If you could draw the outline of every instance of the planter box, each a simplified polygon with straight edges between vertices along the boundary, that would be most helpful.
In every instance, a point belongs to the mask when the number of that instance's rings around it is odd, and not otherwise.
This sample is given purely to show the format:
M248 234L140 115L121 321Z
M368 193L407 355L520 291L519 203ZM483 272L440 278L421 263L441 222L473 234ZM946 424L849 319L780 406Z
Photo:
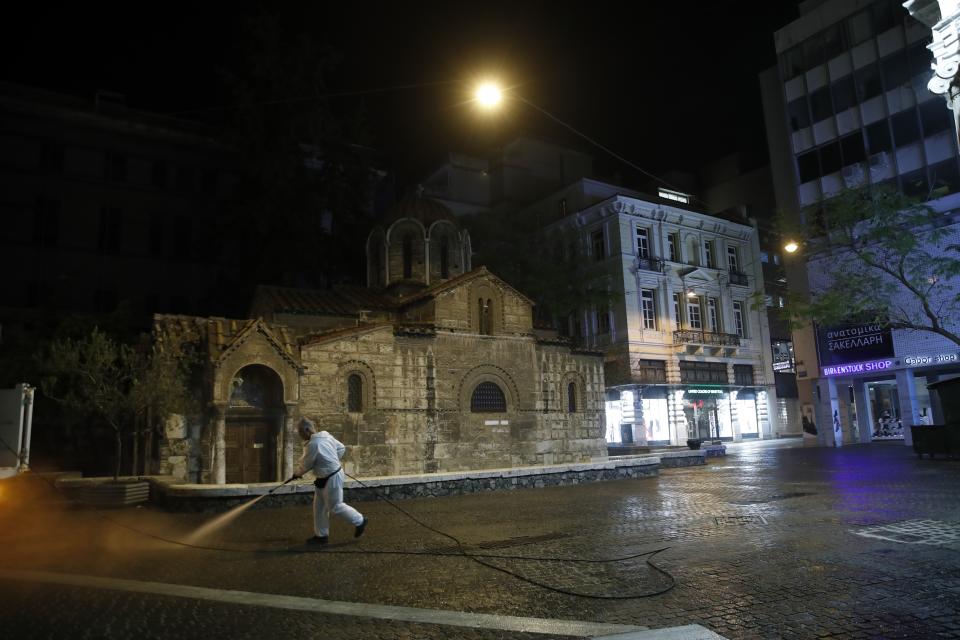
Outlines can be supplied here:
M93 506L108 507L117 507L128 506L147 502L149 498L150 486L148 480L140 481L121 481L117 483L109 482L89 482L79 487L77 491L77 498L82 502Z

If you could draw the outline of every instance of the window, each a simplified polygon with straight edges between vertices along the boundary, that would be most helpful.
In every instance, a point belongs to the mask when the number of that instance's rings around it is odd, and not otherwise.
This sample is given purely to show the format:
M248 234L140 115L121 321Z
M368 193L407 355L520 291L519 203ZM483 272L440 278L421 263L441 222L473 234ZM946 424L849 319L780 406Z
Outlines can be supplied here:
M841 167L841 160L840 147L838 142L834 141L821 147L819 151L821 168L823 175L828 175L838 171Z
M705 266L712 268L716 267L714 256L714 241L704 241Z
M597 310L597 331L598 335L601 335L610 333L611 327L610 314L608 306L605 305Z
M844 77L831 84L830 88L833 99L834 109L838 114L856 105L856 89L852 74Z
M34 243L40 247L54 247L58 245L59 237L60 208L61 204L59 200L44 198L39 198L36 205L34 221Z
M739 253L737 247L733 246L728 246L727 249L728 267L730 271L735 272L740 272L739 264L740 265L739 257Z
M567 386L567 407L568 413L576 413L576 385L574 382L570 382Z
M120 209L112 207L103 207L101 210L98 241L98 247L101 252L110 253L119 251L120 247L122 216Z
M873 34L870 16L868 11L863 11L847 19L846 24L846 29L847 39L850 46L854 46L870 38Z
M737 365L733 365L734 377L734 383L738 385L751 386L754 384L753 373L753 366L749 365Z
M493 308L492 299L488 298L487 299L480 298L478 299L479 333L482 335L493 335Z
M718 302L716 298L707 298L707 317L709 330L715 333L719 333L720 329L718 309Z
M879 95L883 92L879 68L876 63L864 66L854 72L858 98L861 103Z
M840 146L842 157L842 165L846 166L865 160L864 142L862 133L858 131L853 134L840 139Z
M699 297L687 297L687 318L690 329L702 330L703 328L701 314L701 310Z
M733 304L734 318L736 330L736 334L741 338L747 338L745 327L743 308L743 303L739 301L734 301Z
M821 174L820 170L818 153L815 149L798 156L797 160L799 179L802 184L819 178Z
M925 136L930 136L936 133L953 128L953 115L951 110L944 105L944 103L938 100L933 100L920 104L919 109L920 117Z
M606 257L605 254L604 237L603 230L599 229L591 233L591 244L593 255L595 261L601 261Z
M873 18L874 30L875 34L881 34L886 31L899 24L898 16L894 15L893 8L889 2L884 1L873 4L869 10Z
M892 143L888 124L886 120L882 120L866 127L868 155L873 155L878 153L892 150Z
M910 144L919 139L920 135L919 122L918 124L916 109L912 108L894 115L890 119L895 143L899 148Z
M492 382L482 382L474 389L471 399L471 412L478 413L490 412L493 413L501 413L506 411L506 401L503 393L499 386Z
M951 158L943 162L930 166L931 183L933 187L932 197L941 197L950 193L954 193L960 190L960 172L958 172L957 162L955 158ZM940 108L944 108L942 103L938 103Z
M637 227L636 232L637 254L639 258L650 258L649 243L649 231L645 228Z
M818 122L831 116L833 112L829 87L824 87L810 94L810 100L811 110L813 118L813 122Z
M681 260L680 240L679 233L671 233L669 236L669 260L675 262L680 262Z
M788 104L788 114L792 131L797 131L810 126L810 116L809 116L806 96L802 96Z
M825 29L822 33L821 45L823 48L824 57L827 62L844 51L843 32L839 23Z
M363 409L363 378L358 374L350 374L347 380L347 408L348 412L361 412Z
M910 197L918 197L926 199L929 198L929 189L925 169L922 168L902 175L900 177L903 193Z
M688 205L690 201L690 196L681 192L660 188L658 192L659 197L670 200L680 202Z
M440 278L449 278L449 242L447 237L442 237L440 244Z
M682 327L681 316L680 293L673 293L673 303L674 309L675 329L679 331Z
M642 359L638 361L638 374L641 382L650 383L666 383L666 372L665 361L661 360L650 360Z
M806 40L802 43L805 68L809 70L825 62L824 52L821 39L818 35L814 35Z
M681 382L694 383L717 383L724 384L728 383L727 365L723 363L698 362L681 360L679 363Z
M408 279L412 278L412 266L413 258L412 237L409 233L403 236L402 243L402 248L403 278Z
M885 88L889 91L900 86L909 84L909 68L905 49L901 49L883 59L880 63Z
M801 46L797 45L783 53L780 60L780 65L784 80L788 80L804 72L805 68L803 60L803 54Z
M642 289L640 298L641 300L641 312L643 327L645 329L656 329L655 291L650 289Z

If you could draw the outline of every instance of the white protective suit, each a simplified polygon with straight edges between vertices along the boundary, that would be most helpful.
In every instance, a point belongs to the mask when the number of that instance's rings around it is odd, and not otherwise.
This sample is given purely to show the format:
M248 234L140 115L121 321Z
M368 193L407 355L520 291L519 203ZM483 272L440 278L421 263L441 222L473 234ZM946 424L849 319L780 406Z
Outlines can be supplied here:
M360 512L343 502L343 489L344 475L340 461L346 450L345 446L326 431L312 434L304 450L296 475L303 475L311 470L317 478L329 477L324 489L316 488L313 507L315 536L326 538L329 534L330 512L344 519L356 528L365 520Z

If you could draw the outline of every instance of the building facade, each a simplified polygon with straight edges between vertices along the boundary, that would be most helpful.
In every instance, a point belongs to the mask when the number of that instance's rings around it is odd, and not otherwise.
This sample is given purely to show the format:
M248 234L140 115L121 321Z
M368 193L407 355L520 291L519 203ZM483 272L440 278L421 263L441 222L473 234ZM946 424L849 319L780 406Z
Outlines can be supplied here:
M851 186L884 185L925 201L942 214L942 223L951 235L960 175L954 117L942 98L927 89L931 76L931 31L893 0L811 1L800 3L800 18L775 33L778 66L761 74L761 89L778 209L802 225L818 211L820 202ZM818 425L818 439L824 445L892 437L911 443L908 425L932 420L933 410L924 383L960 370L952 365L957 345L916 331L884 332L877 327L859 327L872 342L885 345L882 352L851 350L838 356L838 347L851 337L837 333L857 328L806 328L793 331L799 394L805 417ZM811 296L824 286L824 264L846 258L814 251L812 246L785 261L791 292ZM952 295L949 281L939 282L938 291L944 301ZM904 302L895 297L881 304L896 305Z
M126 301L134 317L143 317L147 326L153 312L194 313L204 310L217 277L217 267L208 249L223 195L230 192L237 179L232 154L211 129L199 124L127 109L122 96L100 93L91 101L9 84L0 84L0 184L5 231L0 236L0 262L5 272L19 275L4 280L0 314L13 323L40 312L108 313Z
M320 291L261 286L252 305L256 317L244 320L159 315L155 320L159 339L176 334L197 345L206 356L200 390L210 409L202 415L170 420L158 451L158 471L203 483L273 482L290 476L299 445L295 421L306 415L347 445L346 472L361 476L399 475L592 461L606 458L603 430L604 371L602 353L572 347L568 341L534 332L532 302L484 268L470 269L469 236L444 205L418 196L402 202L371 231L367 245L370 288L344 287Z
M777 416L768 324L763 301L763 271L756 229L604 183L582 179L523 211L544 221L543 246L553 256L584 261L591 264L593 285L609 291L609 302L560 320L564 332L587 346L604 350L607 391L606 438L609 444L684 444L687 439L734 440L775 437L783 433Z

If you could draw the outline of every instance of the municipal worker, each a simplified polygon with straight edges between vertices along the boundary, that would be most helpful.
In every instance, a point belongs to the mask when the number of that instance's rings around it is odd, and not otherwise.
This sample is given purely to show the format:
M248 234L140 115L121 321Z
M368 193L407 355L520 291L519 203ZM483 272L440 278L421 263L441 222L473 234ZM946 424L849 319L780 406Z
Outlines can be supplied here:
M314 536L305 542L309 545L326 545L328 542L330 513L346 520L355 527L354 537L359 537L363 534L368 520L355 509L343 502L343 491L344 475L340 461L346 450L344 445L326 431L317 432L316 427L310 419L303 418L300 423L299 431L301 436L307 443L294 478L298 478L311 470L315 476L315 491L313 507L314 521Z

